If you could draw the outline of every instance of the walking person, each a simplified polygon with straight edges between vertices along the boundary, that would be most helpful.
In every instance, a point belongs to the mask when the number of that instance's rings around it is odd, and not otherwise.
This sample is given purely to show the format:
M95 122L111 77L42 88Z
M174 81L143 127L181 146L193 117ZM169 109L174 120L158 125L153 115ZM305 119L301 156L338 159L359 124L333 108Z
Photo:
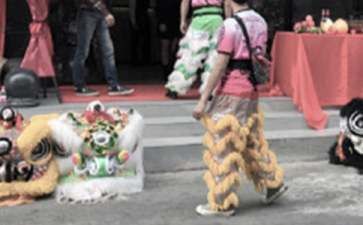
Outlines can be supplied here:
M184 95L190 88L196 79L198 70L202 69L203 71L201 78L203 83L200 89L202 91L216 58L217 54L216 49L218 32L223 22L224 8L225 0L182 0L181 4L180 27L180 31L185 35L179 43L179 50L177 56L177 60L174 66L174 71L170 74L167 82L165 86L167 90L167 97L176 98L180 95ZM188 24L187 17L191 9L192 11L192 20L189 26Z
M85 61L88 57L92 40L95 37L100 48L102 61L105 77L109 86L108 91L108 95L112 96L121 95L128 95L133 93L134 89L122 86L119 83L117 70L115 61L114 48L109 31L109 27L112 27L115 23L115 17L110 13L111 4L111 0L80 0L77 22L77 47L73 62L73 79L77 96L96 96L100 93L87 87L85 79L86 75Z
M265 51L267 39L267 25L264 19L256 12L250 8L246 0L229 0L234 16L224 21L219 37L217 59L204 91L199 102L193 112L194 117L201 120L207 132L203 140L206 150L203 157L208 169L204 177L206 183L209 189L208 198L208 204L197 206L196 211L201 215L216 215L229 216L234 214L235 210L239 205L239 199L236 192L240 182L240 171L244 171L246 177L254 183L257 192L261 193L265 203L271 203L281 196L287 189L284 183L284 174L282 168L278 165L276 156L269 148L263 132L263 114L258 108L258 94L253 77L254 76L251 58L251 54L262 60L262 55ZM215 89L215 95L207 108L208 98ZM244 35L242 24L249 36Z

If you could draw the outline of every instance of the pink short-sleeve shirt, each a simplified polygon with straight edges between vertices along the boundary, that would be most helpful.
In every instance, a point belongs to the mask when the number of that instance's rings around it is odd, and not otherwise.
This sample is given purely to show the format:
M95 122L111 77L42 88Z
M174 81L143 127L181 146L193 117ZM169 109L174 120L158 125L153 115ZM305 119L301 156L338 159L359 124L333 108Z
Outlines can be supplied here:
M221 6L223 4L223 0L192 0L192 7L199 7L211 5L214 6Z
M249 58L249 53L242 30L236 20L232 18L228 18L224 23L219 34L218 51L220 53L230 55L231 59L237 60ZM252 47L261 49L265 52L268 35L268 31L266 21L258 13L253 10L242 11L236 14L243 19L249 34ZM253 90L253 87L248 79L248 74L244 74L239 70L231 70L233 71L228 71L224 78L223 86L219 85L218 90L225 94L241 95L244 92L249 92Z

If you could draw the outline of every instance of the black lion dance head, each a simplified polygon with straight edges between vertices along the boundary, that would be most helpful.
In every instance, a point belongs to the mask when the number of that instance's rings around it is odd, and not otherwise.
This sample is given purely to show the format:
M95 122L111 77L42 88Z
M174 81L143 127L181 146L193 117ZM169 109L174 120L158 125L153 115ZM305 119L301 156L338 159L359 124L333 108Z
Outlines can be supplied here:
M358 168L361 174L363 171L363 99L359 98L355 98L341 109L340 114L340 134L336 143L332 147L329 152L330 158L330 163L335 164L340 164L348 166L352 166Z

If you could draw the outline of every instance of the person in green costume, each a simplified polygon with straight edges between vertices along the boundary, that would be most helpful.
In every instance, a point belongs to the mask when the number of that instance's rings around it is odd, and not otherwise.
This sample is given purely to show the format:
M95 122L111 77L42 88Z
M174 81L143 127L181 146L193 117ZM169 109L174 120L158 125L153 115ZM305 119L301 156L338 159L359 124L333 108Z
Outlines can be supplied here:
M202 84L199 91L202 92L216 58L217 54L216 49L218 38L219 29L223 23L223 15L229 16L229 11L228 1L220 0L182 0L181 7L181 15L180 30L185 35L179 44L179 50L177 54L178 59L174 66L174 71L170 74L167 82L165 86L167 90L167 96L174 99L181 95L185 95L196 79L197 72L202 68ZM190 10L192 10L192 20L188 27L187 18Z

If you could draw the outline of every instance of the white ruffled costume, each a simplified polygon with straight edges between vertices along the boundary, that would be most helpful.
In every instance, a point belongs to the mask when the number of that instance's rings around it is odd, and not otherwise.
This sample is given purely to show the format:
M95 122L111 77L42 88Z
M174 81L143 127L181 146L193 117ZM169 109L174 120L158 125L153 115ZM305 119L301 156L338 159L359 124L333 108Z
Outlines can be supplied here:
M192 20L185 35L179 43L179 49L177 55L177 60L174 66L174 70L169 76L168 81L165 86L165 88L180 95L185 95L197 78L198 71L202 69L201 78L202 84L199 90L202 94L217 57L217 49L219 30L223 23L223 0L211 0L207 1L201 0L192 0L191 2L193 10Z

